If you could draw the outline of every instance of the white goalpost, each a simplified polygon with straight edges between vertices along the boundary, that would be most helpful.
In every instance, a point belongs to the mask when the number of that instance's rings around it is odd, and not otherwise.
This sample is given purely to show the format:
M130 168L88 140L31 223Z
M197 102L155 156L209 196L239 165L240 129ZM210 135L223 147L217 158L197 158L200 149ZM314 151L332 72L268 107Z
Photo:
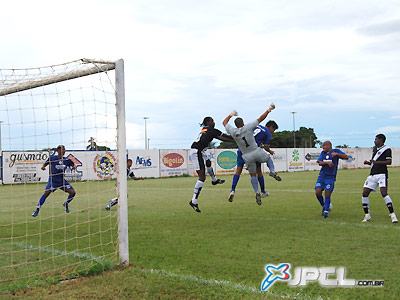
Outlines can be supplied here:
M82 59L66 63L44 67L21 69L0 69L0 210L0 289L6 290L19 285L23 287L47 280L58 280L101 271L117 263L129 264L128 219L127 205L125 103L124 64L123 59L113 62L97 60ZM65 176L75 193L71 196L67 185L65 192L60 188L45 196L46 185L49 181L49 166L44 163L53 155L58 155L57 148L60 144L65 147L64 157L75 165L74 169L69 165L63 166ZM108 211L104 209L109 199L118 196L118 205ZM38 215L31 214L39 206Z

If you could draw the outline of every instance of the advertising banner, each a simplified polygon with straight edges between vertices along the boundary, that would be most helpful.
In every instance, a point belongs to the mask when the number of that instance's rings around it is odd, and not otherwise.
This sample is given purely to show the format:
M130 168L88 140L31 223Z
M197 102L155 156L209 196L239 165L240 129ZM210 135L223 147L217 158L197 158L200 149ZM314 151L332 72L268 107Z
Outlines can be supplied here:
M44 162L48 159L49 155L49 151L17 151L13 152L3 151L3 184L14 184L32 182L48 182L48 170L44 171L41 168Z
M216 161L216 165L215 169L216 175L232 175L235 173L237 164L237 149L218 149L215 151ZM246 171L245 169L242 171Z
M358 164L356 157L357 157L356 152L357 149L348 148L344 148L340 149L342 151L349 156L348 160L339 159L339 168L341 169L345 168L350 169L357 168L357 162Z
M160 176L162 177L175 176L179 176L184 174L188 174L188 154L187 150L160 150Z
M318 148L305 148L304 151L305 151L304 160L304 169L307 170L320 170L321 167L317 164L317 161L322 151L322 149Z
M159 154L159 150L128 150L128 158L132 159L132 165L131 169L132 169L136 177L153 177L155 178L160 177L160 167Z
M304 165L305 149L303 148L287 148L287 167L289 172L298 171L304 171L305 167Z

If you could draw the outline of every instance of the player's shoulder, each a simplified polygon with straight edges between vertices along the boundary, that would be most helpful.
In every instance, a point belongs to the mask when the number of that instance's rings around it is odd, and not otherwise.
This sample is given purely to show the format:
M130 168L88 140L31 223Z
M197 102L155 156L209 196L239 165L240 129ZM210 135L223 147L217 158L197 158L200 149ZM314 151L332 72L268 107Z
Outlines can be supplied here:
M335 149L332 149L332 152L344 154L345 153L341 150L337 148L333 148Z

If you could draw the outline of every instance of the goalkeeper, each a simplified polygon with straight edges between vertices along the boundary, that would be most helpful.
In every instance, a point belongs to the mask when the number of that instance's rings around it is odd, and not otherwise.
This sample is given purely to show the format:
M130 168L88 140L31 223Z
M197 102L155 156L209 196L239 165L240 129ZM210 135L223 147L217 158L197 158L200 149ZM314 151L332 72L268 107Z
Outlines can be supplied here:
M136 177L131 169L132 165L132 159L128 159L127 162L127 176L128 178L132 178L134 180L142 180L145 178L141 177ZM106 211L107 210L110 210L112 206L116 205L118 202L118 198L116 197L117 198L110 199L108 205L105 206Z
M65 178L65 169L70 166L74 171L76 168L74 162L70 159L64 157L65 152L65 148L62 144L57 147L57 155L52 155L46 160L41 168L44 171L49 164L49 178L48 183L43 194L40 199L37 205L36 209L32 215L34 218L38 215L40 210L47 198L50 194L58 189L60 189L69 194L67 200L62 204L65 208L66 213L70 212L68 205L72 201L76 194L74 189Z

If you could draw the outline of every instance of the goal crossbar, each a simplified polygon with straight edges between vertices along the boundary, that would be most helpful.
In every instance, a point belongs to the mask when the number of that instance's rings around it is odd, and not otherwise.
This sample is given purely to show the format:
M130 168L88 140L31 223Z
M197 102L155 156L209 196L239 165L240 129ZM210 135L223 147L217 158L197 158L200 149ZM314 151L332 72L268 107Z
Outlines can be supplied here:
M84 70L79 70L71 71L67 73L42 78L37 80L29 81L25 83L19 83L17 87L16 85L0 89L0 96L3 96L35 88L55 83L77 78L86 76L91 75L97 73L105 72L115 69L115 63L99 61L84 59L80 60L84 63L91 63L96 64L92 67Z

